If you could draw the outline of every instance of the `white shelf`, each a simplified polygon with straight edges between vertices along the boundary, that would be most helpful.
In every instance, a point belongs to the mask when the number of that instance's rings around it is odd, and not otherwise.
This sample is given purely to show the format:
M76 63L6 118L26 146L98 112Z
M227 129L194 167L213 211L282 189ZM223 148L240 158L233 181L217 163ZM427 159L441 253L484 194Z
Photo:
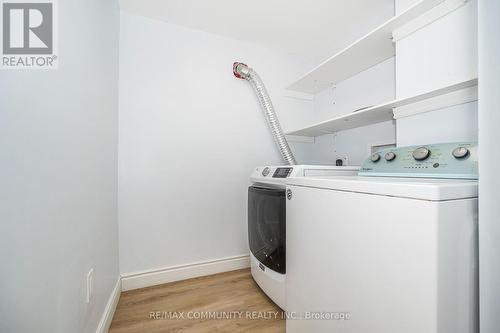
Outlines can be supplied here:
M310 94L315 94L331 86L336 83L348 78L394 56L395 52L392 40L392 32L396 29L404 25L445 1L446 0L420 0L414 5L399 15L394 17L322 63L318 66L289 86L285 89Z
M393 109L399 107L405 106L451 93L477 85L478 80L475 78L470 80L465 81L454 84L413 96L395 100L368 108L363 110L338 117L314 124L307 127L288 132L285 134L296 136L316 137L321 135L334 133L340 131L378 123L394 119Z

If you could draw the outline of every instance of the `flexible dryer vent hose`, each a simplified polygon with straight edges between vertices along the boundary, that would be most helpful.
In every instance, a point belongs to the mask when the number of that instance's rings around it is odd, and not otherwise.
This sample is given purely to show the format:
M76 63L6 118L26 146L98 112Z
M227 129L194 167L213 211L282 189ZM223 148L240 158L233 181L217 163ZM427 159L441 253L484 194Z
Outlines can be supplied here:
M256 72L245 64L237 62L233 63L233 74L238 78L249 81L258 98L275 141L282 156L288 165L297 165L296 161L282 130L269 95L262 81Z

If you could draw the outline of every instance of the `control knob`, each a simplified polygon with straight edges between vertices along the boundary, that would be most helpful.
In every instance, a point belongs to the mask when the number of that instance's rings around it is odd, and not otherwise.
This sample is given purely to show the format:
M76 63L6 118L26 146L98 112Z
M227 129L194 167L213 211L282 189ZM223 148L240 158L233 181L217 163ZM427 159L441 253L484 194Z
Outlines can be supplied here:
M393 161L396 158L396 154L393 152L387 152L385 155L385 160L391 162L389 161Z
M468 156L470 152L468 151L470 150L465 147L456 147L452 152L452 154L455 158L460 159L464 158Z
M270 168L269 167L265 167L262 172L262 176L266 177L270 172Z
M372 154L370 158L372 162L376 163L377 162L380 160L380 155L379 153L375 153L373 154Z
M429 149L425 147L419 147L413 151L412 155L415 160L420 161L427 159L430 155L430 153L431 153Z

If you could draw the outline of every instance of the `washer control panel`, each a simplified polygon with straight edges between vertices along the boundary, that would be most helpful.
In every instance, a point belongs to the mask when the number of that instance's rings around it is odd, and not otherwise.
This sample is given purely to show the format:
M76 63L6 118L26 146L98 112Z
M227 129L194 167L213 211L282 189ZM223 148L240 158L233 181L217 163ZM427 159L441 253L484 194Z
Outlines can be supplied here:
M467 142L460 142L456 143L449 143L402 147L384 149L373 154L364 161L359 173L360 176L414 177L437 178L478 179L478 166L477 143Z

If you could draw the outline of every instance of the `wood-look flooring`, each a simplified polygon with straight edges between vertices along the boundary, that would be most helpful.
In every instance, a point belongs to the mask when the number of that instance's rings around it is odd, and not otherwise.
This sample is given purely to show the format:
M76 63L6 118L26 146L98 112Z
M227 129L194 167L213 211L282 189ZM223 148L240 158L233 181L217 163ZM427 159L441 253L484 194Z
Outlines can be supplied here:
M285 332L285 322L282 318L282 312L259 288L252 279L249 269L245 269L160 285L126 292L122 292L109 332L113 333L152 333L181 332L185 333L240 332L259 332L266 333ZM216 315L225 317L225 319L214 319ZM198 316L202 315L206 318L188 319Z

